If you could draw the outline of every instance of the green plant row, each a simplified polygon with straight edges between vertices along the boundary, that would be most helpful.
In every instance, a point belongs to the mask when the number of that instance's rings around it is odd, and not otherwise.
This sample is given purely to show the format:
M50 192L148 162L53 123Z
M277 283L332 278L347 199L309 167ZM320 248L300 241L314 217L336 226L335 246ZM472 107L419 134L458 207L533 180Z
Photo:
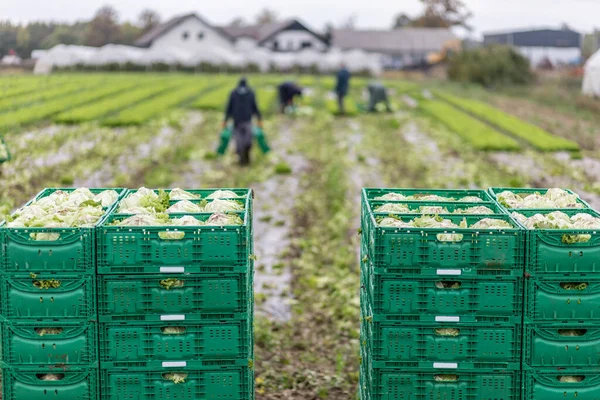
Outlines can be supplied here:
M137 87L132 90L102 99L61 113L54 118L54 121L58 123L77 123L95 120L103 117L111 113L165 91L173 86L162 83L151 85L144 85L141 87ZM132 86L124 86L119 92Z
M47 102L13 111L4 114L0 114L0 131L15 127L32 123L46 119L56 114L80 105L91 102L110 95L122 90L126 90L127 87L109 86L96 88L92 90L87 89L61 98L51 102ZM130 87L135 83L132 83L128 86Z
M19 108L29 104L47 101L56 99L84 89L91 88L98 85L100 83L100 79L94 78L87 78L86 80L80 80L76 79L67 83L54 86L47 89L38 90L20 95L1 99L0 102L0 112Z
M196 101L190 106L195 109L206 110L212 110L219 111L225 109L229 94L231 93L232 89L230 86L221 86L204 94Z
M256 91L257 101L257 105L260 111L264 114L268 114L272 113L278 97L278 94L276 88L261 88Z
M454 96L444 92L437 92L434 94L453 105L462 109L523 140L530 144L537 149L543 151L555 151L564 150L575 151L579 150L578 144L570 140L555 136L541 128L506 113L494 107L478 101Z
M50 88L60 83L66 83L64 78L60 79L56 79L53 77L31 77L36 79L15 79L11 80L7 79L0 79L0 99L5 99L9 97L14 97L33 92L42 89Z
M517 141L497 131L486 124L472 117L458 109L441 101L431 100L425 100L420 102L420 108L427 114L440 122L446 126L452 131L461 137L475 148L481 150L518 150L520 146Z
M197 96L202 88L197 86L191 86L187 85L157 96L149 100L140 103L134 106L127 108L111 118L105 120L101 123L106 126L117 126L140 125L158 116L162 113L181 104L190 99Z
M344 101L345 109L345 115L351 117L359 115L359 110L355 100L351 96L346 96ZM332 114L337 115L339 114L339 110L337 98L328 98L325 102L326 109Z

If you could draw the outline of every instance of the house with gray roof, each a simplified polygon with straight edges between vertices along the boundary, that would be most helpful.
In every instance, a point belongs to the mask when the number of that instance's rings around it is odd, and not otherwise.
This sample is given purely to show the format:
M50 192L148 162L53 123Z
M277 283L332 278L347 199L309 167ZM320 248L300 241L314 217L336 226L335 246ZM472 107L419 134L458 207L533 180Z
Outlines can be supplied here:
M381 54L384 68L389 69L402 69L414 67L426 64L428 55L442 52L446 45L458 39L450 29L438 28L400 28L392 30L362 30L348 29L334 30L332 34L332 46L344 50L362 50L367 52Z

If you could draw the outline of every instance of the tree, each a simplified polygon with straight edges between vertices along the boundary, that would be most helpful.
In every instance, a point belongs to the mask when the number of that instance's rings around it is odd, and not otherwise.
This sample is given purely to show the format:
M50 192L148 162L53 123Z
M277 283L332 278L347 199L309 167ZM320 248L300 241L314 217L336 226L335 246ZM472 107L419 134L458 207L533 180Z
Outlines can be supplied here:
M276 22L278 18L276 12L267 8L265 8L257 15L256 20L256 24L259 25L264 25Z
M85 43L86 45L99 47L111 43L118 41L121 35L120 28L118 21L118 13L113 7L106 5L100 8L89 23L85 38Z
M142 35L143 29L131 23L127 22L120 26L120 35L119 39L117 43L127 45L133 45L136 40Z
M331 45L333 39L334 27L333 23L329 22L325 24L324 31L324 37L326 41L327 44Z
M237 17L233 19L229 24L230 27L243 27L247 25L245 20L241 17Z
M138 18L139 24L141 28L141 33L145 33L149 31L155 27L160 24L160 15L156 11L149 9L144 9L140 14Z
M356 14L353 14L349 16L340 24L340 28L343 29L352 30L356 28L357 16Z
M466 22L472 17L472 13L467 9L463 0L420 0L423 4L425 9L422 15L413 21L412 26L421 27L446 28L457 26L461 26L470 30L470 26Z
M413 21L407 14L403 13L401 13L395 17L393 24L393 29L397 29L406 27L412 25Z

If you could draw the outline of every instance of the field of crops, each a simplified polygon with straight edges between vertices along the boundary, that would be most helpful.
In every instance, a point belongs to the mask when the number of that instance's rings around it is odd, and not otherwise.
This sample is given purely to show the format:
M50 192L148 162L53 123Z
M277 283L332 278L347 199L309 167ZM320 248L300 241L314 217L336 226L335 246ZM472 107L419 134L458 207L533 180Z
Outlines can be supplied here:
M265 117L265 133L273 152L265 155L254 145L251 167L239 168L232 144L224 157L216 157L225 100L239 77L222 75L136 74L60 74L48 76L0 76L0 133L12 158L0 165L0 219L45 187L249 187L255 190L254 210L256 255L255 300L256 379L257 399L355 399L359 367L359 263L360 189L364 187L437 187L441 188L536 187L569 187L598 209L600 202L600 116L583 119L536 101L443 84L388 81L394 113L363 114L365 79L355 79L346 102L347 117L337 116L336 100L330 92L334 85L331 77L257 75L248 77ZM287 79L298 79L307 89L296 114L278 115L276 84Z

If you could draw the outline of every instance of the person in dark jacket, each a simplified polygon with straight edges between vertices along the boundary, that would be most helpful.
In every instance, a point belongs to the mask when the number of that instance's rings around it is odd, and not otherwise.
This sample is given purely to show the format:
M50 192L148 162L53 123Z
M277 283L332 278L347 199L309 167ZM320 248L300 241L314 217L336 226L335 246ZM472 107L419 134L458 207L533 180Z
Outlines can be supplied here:
M337 80L335 90L337 96L340 115L345 115L344 99L347 95L349 90L351 74L343 63L341 67L337 74Z
M384 85L380 82L372 81L368 83L369 101L368 112L375 112L377 104L384 103L388 112L392 112L387 92L387 90Z
M257 125L262 128L262 116L258 108L254 91L249 87L245 78L242 78L239 82L238 87L231 92L227 105L223 125L224 129L231 118L234 124L233 133L236 143L236 150L240 158L240 165L250 165L250 153L253 137L252 117L256 115L257 121Z
M293 82L287 81L278 86L278 90L279 94L280 106L281 113L285 112L286 107L293 106L295 97L302 96L302 88Z

